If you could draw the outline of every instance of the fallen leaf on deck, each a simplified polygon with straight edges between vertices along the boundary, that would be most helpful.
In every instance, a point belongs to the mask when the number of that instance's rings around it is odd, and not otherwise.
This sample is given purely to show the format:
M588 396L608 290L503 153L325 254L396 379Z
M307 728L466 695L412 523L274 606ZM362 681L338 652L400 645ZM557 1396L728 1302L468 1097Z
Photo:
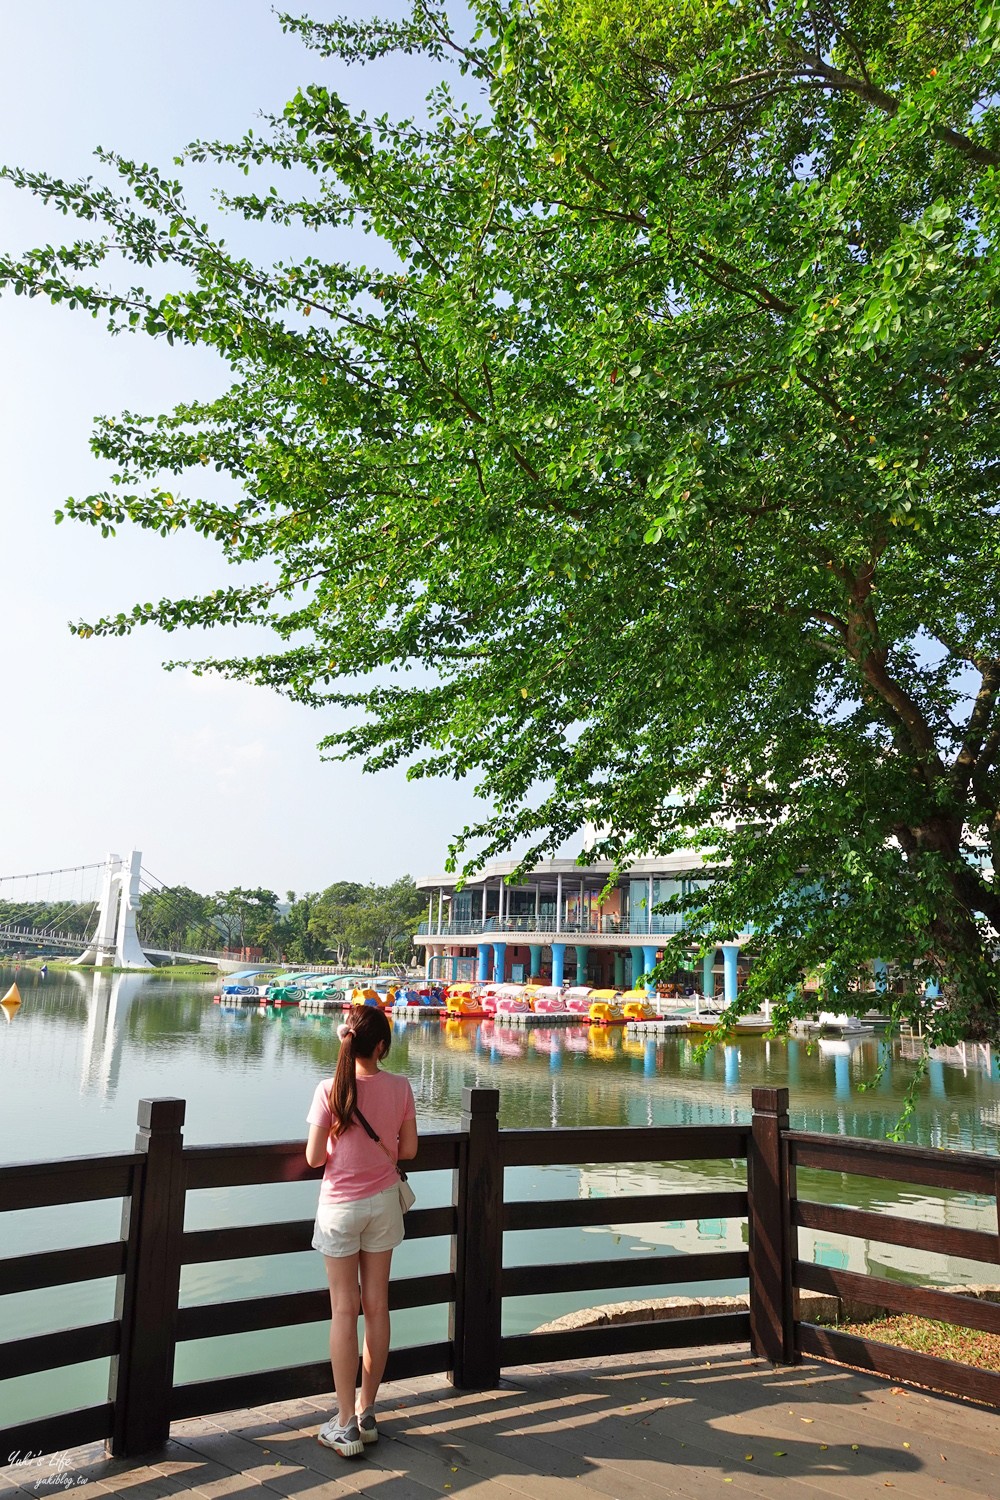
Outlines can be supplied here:
M778 1457L782 1457L786 1456L786 1450L775 1450L773 1456Z
M753 1461L753 1454L748 1452L745 1456L745 1461L749 1462Z
M814 1421L814 1419L804 1418L800 1418L800 1421L811 1425Z

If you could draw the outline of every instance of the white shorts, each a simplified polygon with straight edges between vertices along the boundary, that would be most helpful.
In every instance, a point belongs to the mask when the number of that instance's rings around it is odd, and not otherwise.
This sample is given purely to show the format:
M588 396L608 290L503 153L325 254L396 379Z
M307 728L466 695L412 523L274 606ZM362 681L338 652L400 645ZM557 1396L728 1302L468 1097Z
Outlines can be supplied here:
M328 1257L341 1258L356 1254L361 1250L378 1253L393 1249L402 1242L404 1235L403 1216L397 1184L393 1185L378 1194L349 1202L321 1202L317 1210L312 1247Z

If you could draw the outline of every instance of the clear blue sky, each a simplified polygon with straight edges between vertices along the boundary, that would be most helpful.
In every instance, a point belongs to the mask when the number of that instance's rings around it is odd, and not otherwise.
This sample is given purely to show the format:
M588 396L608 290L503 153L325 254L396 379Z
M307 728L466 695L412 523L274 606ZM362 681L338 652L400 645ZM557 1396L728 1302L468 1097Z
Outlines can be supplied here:
M380 879L441 869L449 833L475 814L471 791L448 782L407 784L402 772L367 776L358 767L322 763L314 746L324 732L323 718L260 689L160 670L162 659L225 650L226 640L198 635L187 642L146 631L122 641L77 640L66 626L145 599L217 586L229 576L210 543L181 535L168 539L127 532L108 542L81 525L54 526L51 514L66 496L103 488L105 476L87 446L92 416L124 407L152 411L223 387L227 373L212 355L136 338L111 339L99 324L75 312L9 296L0 298L0 552L2 557L3 713L0 876L101 858L108 849L142 848L145 865L163 879L209 890L241 884L303 891L342 877ZM297 87L322 79L374 113L417 109L433 79L422 62L406 58L372 69L335 70L280 31L268 0L178 0L152 5L125 0L31 0L31 5L4 4L0 27L0 159L60 174L105 173L89 154L97 144L169 167L174 153L194 137L236 138L261 110L278 110ZM73 226L0 184L0 245L7 251L64 238ZM321 18L358 5L314 0L308 12Z

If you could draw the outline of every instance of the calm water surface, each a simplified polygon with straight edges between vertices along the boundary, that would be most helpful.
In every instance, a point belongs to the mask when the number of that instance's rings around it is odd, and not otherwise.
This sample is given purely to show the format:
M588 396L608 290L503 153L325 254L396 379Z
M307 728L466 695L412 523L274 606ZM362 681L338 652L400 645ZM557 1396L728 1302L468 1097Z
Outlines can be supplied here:
M187 1101L185 1139L196 1144L304 1139L306 1111L317 1079L331 1074L336 1054L336 1017L286 1010L228 1009L212 1002L217 982L197 985L141 976L39 975L22 967L16 976L25 1004L9 1025L0 1024L0 1161L9 1162L132 1149L138 1099L178 1095ZM434 1019L396 1024L389 1066L410 1076L422 1132L456 1127L464 1085L498 1087L502 1126L699 1125L747 1119L754 1084L789 1085L793 1127L878 1138L893 1128L914 1068L912 1044L869 1036L854 1041L768 1042L751 1037L697 1060L693 1043L683 1037L644 1041L585 1027L512 1031L472 1022L443 1024ZM708 1219L693 1223L528 1232L505 1236L505 1264L608 1259L608 1294L533 1295L505 1302L505 1332L523 1331L595 1300L746 1289L739 1281L630 1290L631 1264L642 1255L742 1247L745 1224ZM1000 1061L989 1049L971 1046L932 1060L909 1139L915 1144L999 1153ZM508 1172L507 1194L519 1198L592 1197L743 1184L742 1163L692 1162L670 1166L519 1169ZM175 1373L182 1380L324 1358L328 1330L318 1324L182 1344ZM885 1206L933 1221L996 1230L993 1203L964 1194L939 1194L825 1173L800 1176L803 1195L865 1207ZM320 1257L312 1253L190 1267L182 1276L182 1301L192 1304L324 1285ZM118 1237L119 1201L0 1215L0 1255L7 1256ZM888 1246L801 1234L800 1254L807 1259L903 1278L920 1275L945 1285L988 1278L983 1267ZM7 1340L113 1316L113 1282L94 1281L63 1289L0 1298L0 1338ZM315 1182L194 1193L188 1199L187 1228L312 1217ZM0 1384L4 1423L105 1398L106 1360ZM406 1310L393 1316L395 1345L446 1337L447 1309ZM394 1264L397 1276L447 1270L448 1242L429 1239L401 1247ZM451 1178L442 1172L415 1179L422 1207L447 1202ZM881 1060L887 1065L877 1088L859 1088ZM14 975L0 968L0 993Z

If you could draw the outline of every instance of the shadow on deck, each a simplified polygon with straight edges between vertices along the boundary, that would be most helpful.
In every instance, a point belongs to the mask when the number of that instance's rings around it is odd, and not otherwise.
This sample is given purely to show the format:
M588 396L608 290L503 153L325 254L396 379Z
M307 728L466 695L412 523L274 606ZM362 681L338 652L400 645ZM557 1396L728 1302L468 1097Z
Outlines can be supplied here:
M866 1500L889 1489L911 1497L995 1497L1000 1490L1000 1412L817 1362L777 1369L738 1350L709 1349L521 1369L494 1391L462 1395L435 1376L385 1386L379 1413L381 1439L361 1460L345 1461L318 1444L314 1435L330 1410L320 1399L299 1400L175 1423L165 1449L139 1459L105 1459L97 1445L0 1471L0 1490L15 1500L72 1489L78 1500L113 1494L127 1500L169 1496L238 1497L264 1491L287 1497L361 1495L393 1500L475 1495L480 1500L584 1500L595 1495L627 1500L725 1496L796 1497L835 1495L841 1500Z

